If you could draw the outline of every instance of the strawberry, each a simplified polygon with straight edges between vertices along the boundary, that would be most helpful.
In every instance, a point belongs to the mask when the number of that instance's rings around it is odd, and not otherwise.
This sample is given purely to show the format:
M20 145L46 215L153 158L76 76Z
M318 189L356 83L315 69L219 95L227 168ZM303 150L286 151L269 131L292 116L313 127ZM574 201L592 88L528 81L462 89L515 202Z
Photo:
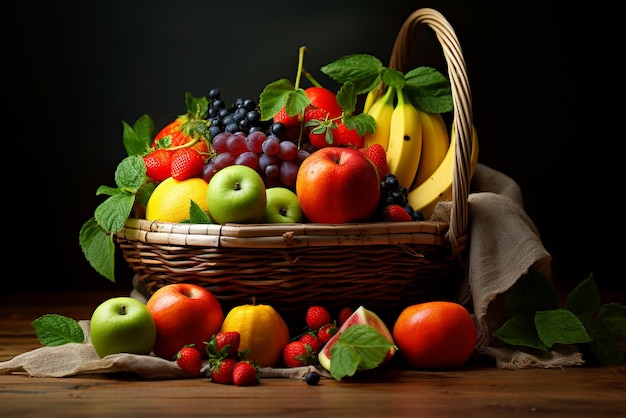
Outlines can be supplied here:
M329 114L329 119L338 118L342 113L342 109L337 101L335 93L323 87L310 87L304 90L311 104L309 107L324 109L324 116L321 120L326 119L326 114Z
M317 334L318 339L323 343L321 344L326 344L330 339L331 337L337 333L338 329L335 323L329 323L324 325L318 329Z
M389 172L387 161L386 152L383 146L379 144L375 143L366 148L359 148L363 153L376 167L378 171L380 179L383 179Z
M257 368L254 364L246 360L238 362L234 367L232 373L233 383L238 386L249 386L254 385L258 383Z
M400 222L411 221L412 219L411 215L400 205L393 204L385 207L383 216L385 221L396 222Z
M307 311L305 319L308 326L311 330L316 330L323 326L331 321L331 316L327 309L321 306L310 306Z
M182 148L175 151L172 156L171 171L171 176L175 179L181 181L187 179L187 178L198 177L202 175L204 166L204 160L201 155L197 150L190 148Z
M310 346L312 351L317 353L322 348L322 344L318 337L312 332L307 332L300 337L299 340L300 341Z
M151 178L159 182L164 180L171 176L172 156L172 152L167 149L158 148L143 157L144 163L146 167L146 175Z
M309 365L314 363L315 357L311 347L301 341L291 341L284 347L282 355L285 366L290 368L293 367L299 367Z
M336 146L352 146L356 148L361 148L364 144L364 137L357 132L356 129L349 129L343 122L338 122L336 128L332 128L333 141Z
M348 318L352 315L353 311L350 307L343 307L339 312L337 321L339 326L343 325Z
M176 358L176 362L179 367L183 370L189 374L193 376L197 376L201 375L201 368L202 362L201 357L201 353L192 345L185 346L177 353Z
M219 332L212 338L207 347L208 352L210 357L221 359L228 358L233 358L237 357L240 343L241 336L238 331L228 331L226 332Z
M299 119L297 114L293 116L288 116L284 105L275 116L274 114L273 121L275 123L283 123L286 127L295 126L299 124Z
M211 380L216 383L225 384L233 384L233 371L235 366L238 362L238 360L234 358L227 358L225 359L219 360L212 362L211 371Z
M209 152L208 140L209 134L209 129L207 121L202 119L197 118L186 115L181 115L164 127L154 138L152 147L155 149L160 148L167 148L192 147L202 154L208 156Z

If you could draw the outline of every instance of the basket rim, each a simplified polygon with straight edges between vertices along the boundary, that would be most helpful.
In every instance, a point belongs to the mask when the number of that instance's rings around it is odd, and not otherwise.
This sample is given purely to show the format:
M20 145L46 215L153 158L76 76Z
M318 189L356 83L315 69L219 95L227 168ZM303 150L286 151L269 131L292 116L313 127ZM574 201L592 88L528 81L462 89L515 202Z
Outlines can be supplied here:
M445 236L449 228L448 223L436 221L382 222L335 224L295 223L291 224L239 224L235 223L213 224L174 223L133 218L129 218L124 227L116 235L117 240L137 241L149 244L215 247L246 248L281 248L358 245L391 245L416 244L445 246L449 245Z

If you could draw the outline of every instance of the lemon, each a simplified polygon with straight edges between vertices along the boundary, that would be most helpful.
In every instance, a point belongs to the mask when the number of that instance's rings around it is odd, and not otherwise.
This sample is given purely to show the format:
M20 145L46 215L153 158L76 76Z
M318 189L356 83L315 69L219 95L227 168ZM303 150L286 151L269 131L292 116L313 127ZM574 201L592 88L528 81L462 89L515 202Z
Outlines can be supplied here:
M208 213L208 207L206 197L206 193L208 184L203 178L190 178L180 181L170 177L157 185L147 202L145 215L146 219L151 221L178 222L189 220L190 216L189 212L192 199L202 210Z
M261 367L274 367L281 361L283 348L290 342L289 328L279 313L271 305L257 304L247 304L233 307L226 315L221 328L222 332L235 331L240 332L240 344L239 351L248 350L247 357Z

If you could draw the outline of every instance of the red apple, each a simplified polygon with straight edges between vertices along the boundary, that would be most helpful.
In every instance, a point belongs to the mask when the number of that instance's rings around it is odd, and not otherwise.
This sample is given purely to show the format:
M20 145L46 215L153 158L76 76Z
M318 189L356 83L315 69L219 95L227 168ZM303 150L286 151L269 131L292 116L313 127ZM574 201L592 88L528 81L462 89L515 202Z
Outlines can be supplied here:
M157 290L148 300L146 305L154 319L156 327L156 339L153 349L155 355L169 360L173 359L181 348L186 345L193 344L206 357L206 342L210 341L211 337L219 331L224 320L224 313L219 301L212 292L201 286L188 283L171 283Z
M377 170L370 160L356 149L345 147L325 147L314 152L301 163L296 180L296 192L302 210L308 220L317 223L340 223L359 222L371 220L377 208L381 194L380 187L380 181Z

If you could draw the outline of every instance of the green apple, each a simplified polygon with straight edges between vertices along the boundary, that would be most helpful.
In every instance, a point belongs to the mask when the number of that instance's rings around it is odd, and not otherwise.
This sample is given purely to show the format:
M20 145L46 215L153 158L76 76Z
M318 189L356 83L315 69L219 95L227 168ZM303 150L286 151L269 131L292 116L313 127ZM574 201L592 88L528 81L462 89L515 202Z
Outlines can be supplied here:
M215 223L224 224L229 222L238 223L250 223L259 222L264 218L267 199L266 194L266 188L263 180L259 173L250 167L243 165L232 165L221 169L213 176L209 182L206 194L209 214Z
M90 323L90 336L92 344L97 354L102 358L110 354L122 353L143 354L150 354L156 340L156 324L145 303L131 297L114 297L104 301L93 311Z
M265 214L263 221L269 223L297 223L302 221L303 216L297 196L293 191L285 187L277 186L277 187L266 188L266 196L267 200Z

